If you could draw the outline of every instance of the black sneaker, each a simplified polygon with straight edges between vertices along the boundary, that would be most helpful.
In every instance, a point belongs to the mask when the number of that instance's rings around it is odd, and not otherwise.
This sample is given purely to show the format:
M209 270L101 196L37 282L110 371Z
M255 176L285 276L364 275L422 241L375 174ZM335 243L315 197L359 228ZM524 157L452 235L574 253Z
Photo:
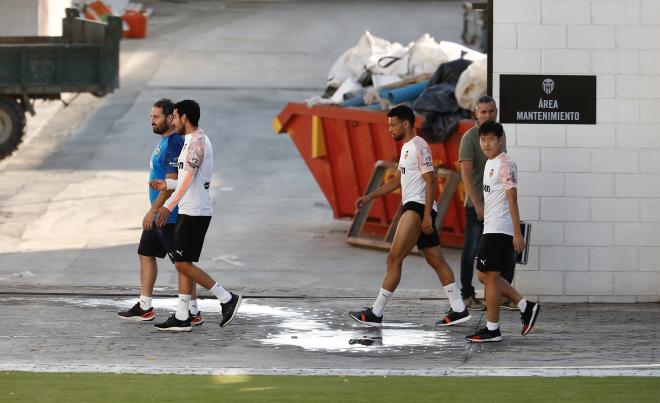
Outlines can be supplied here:
M502 340L501 334L499 328L492 331L485 327L474 334L466 337L467 341L475 343L490 342L498 342Z
M446 315L440 320L436 322L437 325L442 326L450 326L458 324L467 321L472 318L469 313L467 308L460 312L456 312L450 308Z
M191 319L190 315L185 321L178 320L174 313L164 322L153 325L159 330L166 331L184 332L182 331L188 332L192 330Z
M371 307L367 307L362 311L353 311L349 312L349 316L353 319L359 323L369 326L378 327L382 327L382 316L376 316L373 312Z
M227 303L221 304L222 310L223 319L220 323L220 327L224 327L228 325L234 318L242 301L242 296L237 294L230 293L232 297Z
M523 336L529 333L532 329L534 325L540 311L540 304L535 303L528 301L525 311L521 315L521 319L523 326L521 333Z
M191 321L191 324L194 326L199 326L203 324L204 323L204 319L201 311L197 311L199 312L196 314L192 314L190 311L189 313Z
M122 319L136 321L151 321L154 319L155 315L153 311L153 307L147 310L143 310L140 306L140 304L138 301L133 307L126 311L121 311L117 313L118 317Z

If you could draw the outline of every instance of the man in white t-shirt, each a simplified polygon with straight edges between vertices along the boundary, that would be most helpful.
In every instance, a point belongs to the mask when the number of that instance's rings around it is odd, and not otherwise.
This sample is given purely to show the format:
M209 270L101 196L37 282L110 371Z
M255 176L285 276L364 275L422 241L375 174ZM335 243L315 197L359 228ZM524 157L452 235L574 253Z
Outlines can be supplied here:
M217 297L221 304L223 320L219 323L222 328L227 325L234 319L242 300L242 296L228 291L193 263L199 260L205 237L213 211L209 191L213 168L213 152L209 138L198 127L200 116L200 109L198 103L192 100L185 100L177 103L174 108L174 122L177 132L185 135L184 145L178 158L178 179L152 180L149 185L156 190L171 189L175 191L159 210L156 224L160 226L165 224L172 210L178 205L179 211L174 232L174 256L175 266L178 272L179 300L176 312L164 322L155 324L156 329L167 331L188 331L192 330L190 313L188 307L191 296L192 286L196 283L204 287Z
M398 169L394 177L373 192L357 199L356 205L358 209L375 198L401 188L403 209L387 260L387 270L378 295L372 306L360 311L353 311L348 314L357 322L371 326L381 326L385 306L398 285L401 277L402 262L415 245L421 250L427 262L436 272L450 301L451 307L447 313L437 324L443 326L453 325L467 321L471 317L461 297L460 291L455 283L453 272L444 259L439 246L439 237L436 229L437 207L435 201L435 191L437 187L431 152L428 143L414 133L415 114L408 106L400 105L389 111L388 116L389 133L395 141L404 143L401 152Z
M520 311L523 325L522 336L528 334L532 329L540 311L540 305L523 298L501 275L513 251L522 252L525 246L521 233L519 211L517 201L517 166L503 150L504 142L504 131L501 124L494 122L485 122L479 126L480 147L487 158L483 176L484 210L484 231L481 238L477 258L478 279L484 284L487 309L487 322L485 327L465 339L471 342L497 342L502 340L499 324L499 316L501 297L504 296L517 305Z

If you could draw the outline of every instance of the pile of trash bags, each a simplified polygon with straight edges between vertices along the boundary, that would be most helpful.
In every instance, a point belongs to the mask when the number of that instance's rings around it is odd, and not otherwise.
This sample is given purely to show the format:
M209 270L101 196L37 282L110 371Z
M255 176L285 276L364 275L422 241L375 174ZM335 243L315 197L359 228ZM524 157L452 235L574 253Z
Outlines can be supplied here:
M308 105L325 104L381 110L388 110L397 104L407 104L425 118L420 135L430 142L441 142L454 132L460 119L470 117L479 97L486 93L486 55L456 43L445 41L437 42L428 33L406 46L377 37L366 31L355 47L350 48L339 57L330 69L325 94L307 100Z

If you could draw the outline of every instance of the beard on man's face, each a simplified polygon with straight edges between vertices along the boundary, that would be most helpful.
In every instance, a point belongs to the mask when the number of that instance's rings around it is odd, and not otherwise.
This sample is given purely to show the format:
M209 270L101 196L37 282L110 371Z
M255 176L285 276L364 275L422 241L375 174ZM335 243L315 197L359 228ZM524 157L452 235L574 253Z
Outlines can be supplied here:
M167 130L167 126L166 124L160 125L160 126L156 124L152 124L152 129L155 134L159 134L160 135L164 134Z

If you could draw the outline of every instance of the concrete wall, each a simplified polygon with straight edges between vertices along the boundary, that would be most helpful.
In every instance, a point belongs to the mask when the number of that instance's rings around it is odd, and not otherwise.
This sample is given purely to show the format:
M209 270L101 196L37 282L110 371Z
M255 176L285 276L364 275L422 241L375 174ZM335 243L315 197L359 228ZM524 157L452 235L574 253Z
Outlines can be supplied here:
M530 264L517 270L516 284L524 293L539 295L543 299L574 301L659 301L660 291L660 0L494 0L493 93L499 97L499 74L597 74L597 125L505 125L511 155L518 164L520 184L519 192L522 218L533 222Z
M65 15L65 8L71 7L72 0L0 0L0 36L60 36L62 33L62 19Z

